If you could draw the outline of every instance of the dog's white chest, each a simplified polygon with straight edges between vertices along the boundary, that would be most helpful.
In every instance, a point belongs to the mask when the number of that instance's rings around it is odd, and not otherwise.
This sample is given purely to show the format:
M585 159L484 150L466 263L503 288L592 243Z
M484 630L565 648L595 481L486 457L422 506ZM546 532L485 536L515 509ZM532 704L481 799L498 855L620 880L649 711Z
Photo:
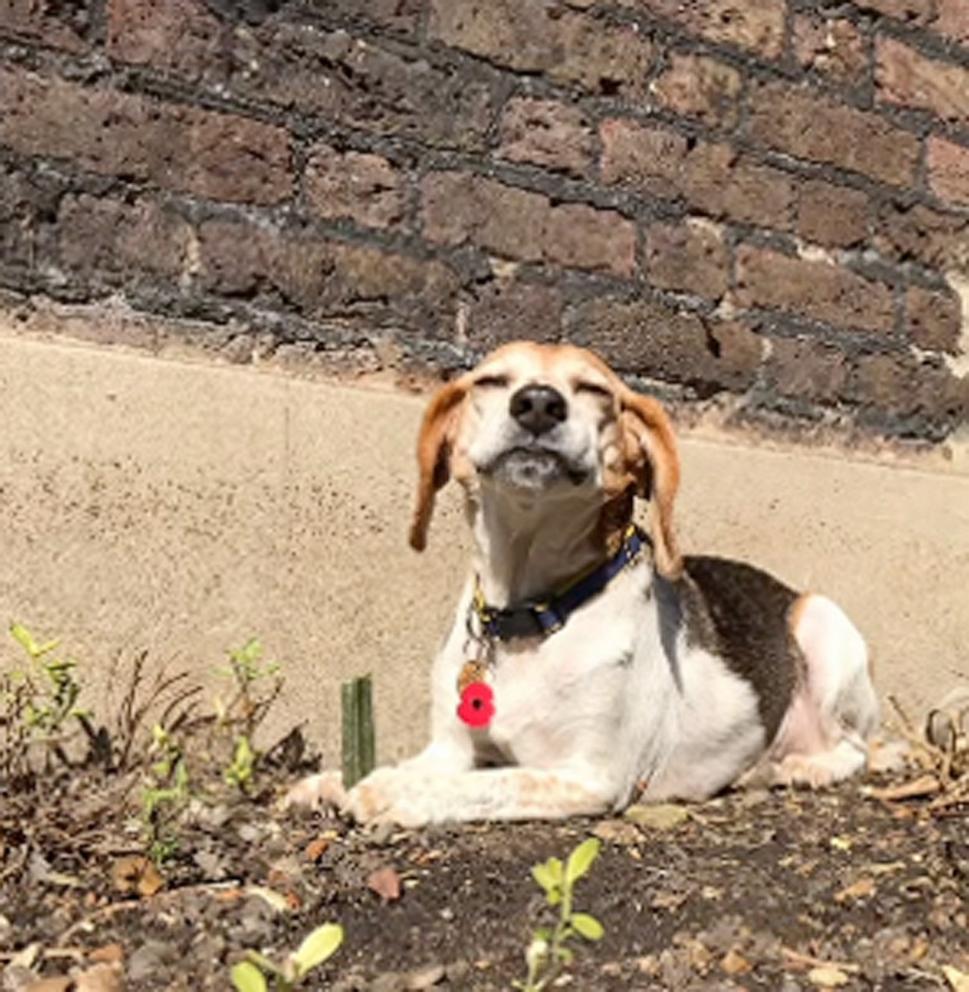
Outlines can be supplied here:
M575 614L564 629L544 640L534 639L511 646L497 645L490 679L494 695L495 714L479 739L486 750L490 746L505 762L543 767L561 764L564 755L598 746L600 739L608 739L610 728L609 713L614 713L628 684L636 637L635 611L615 608L612 596ZM618 591L624 600L632 590Z

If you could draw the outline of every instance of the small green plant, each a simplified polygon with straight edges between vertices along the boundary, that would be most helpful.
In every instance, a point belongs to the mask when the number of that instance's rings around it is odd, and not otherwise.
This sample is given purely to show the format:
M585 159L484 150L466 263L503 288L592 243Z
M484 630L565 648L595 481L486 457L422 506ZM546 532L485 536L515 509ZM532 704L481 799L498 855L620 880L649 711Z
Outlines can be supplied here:
M215 700L216 729L231 738L230 757L223 774L225 782L247 794L252 790L255 774L261 755L253 746L253 734L282 689L279 663L263 661L263 647L257 639L250 639L240 648L229 651L229 666L218 671L231 679L233 690L228 703L217 696Z
M74 723L81 729L90 713L76 705L82 689L76 673L76 662L57 653L60 641L39 642L23 624L11 623L9 632L27 657L27 664L6 675L0 688L0 722L12 760L21 765L20 771L27 772L30 767L29 752L33 743L43 745L45 770L49 769L51 755L56 756L63 764L71 764L64 747Z
M600 843L596 838L589 838L574 849L563 866L561 860L555 857L533 867L532 876L545 892L548 905L559 909L558 920L553 928L543 927L536 930L526 952L527 976L524 982L514 982L514 987L522 992L540 992L548 987L558 975L563 967L573 961L573 952L566 944L576 935L591 941L600 940L604 933L603 925L593 916L573 911L574 886L589 870L599 853Z
M182 747L172 733L156 723L152 730L152 743L149 752L156 757L149 768L147 779L142 791L142 821L149 857L159 866L173 856L178 847L177 821L191 798L189 775Z
M343 940L343 928L337 924L324 924L310 933L295 952L288 954L282 963L276 963L260 953L250 950L246 952L247 959L235 965L230 972L231 981L237 992L268 992L267 975L272 980L275 992L289 992L302 982L309 972L327 960L338 950Z
M366 776L375 768L375 740L372 699L372 682L370 674L344 682L341 687L342 731L342 769L344 788L349 789Z

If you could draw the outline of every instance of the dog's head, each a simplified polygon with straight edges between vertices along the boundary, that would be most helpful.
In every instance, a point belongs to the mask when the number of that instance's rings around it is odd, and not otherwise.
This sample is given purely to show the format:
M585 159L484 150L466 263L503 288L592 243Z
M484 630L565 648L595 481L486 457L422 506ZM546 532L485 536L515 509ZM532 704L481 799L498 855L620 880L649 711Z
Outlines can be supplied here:
M517 342L497 349L474 370L441 388L433 397L424 416L418 443L419 482L410 542L416 550L424 549L436 491L452 477L470 489L493 487L523 498L547 501L579 497L602 504L605 530L625 527L631 513L634 494L651 499L651 533L657 567L664 574L673 577L681 570L671 519L679 478L679 465L672 425L657 400L633 392L597 355L573 346Z

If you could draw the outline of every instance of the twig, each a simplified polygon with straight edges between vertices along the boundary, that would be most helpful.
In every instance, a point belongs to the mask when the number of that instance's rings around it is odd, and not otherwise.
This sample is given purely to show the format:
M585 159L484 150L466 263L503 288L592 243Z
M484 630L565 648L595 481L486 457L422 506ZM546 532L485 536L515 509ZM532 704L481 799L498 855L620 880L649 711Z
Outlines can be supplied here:
M850 963L831 961L827 961L795 950L782 945L781 950L783 955L793 963L805 967L812 968L819 967L834 968L849 973L859 973L861 969L858 965Z

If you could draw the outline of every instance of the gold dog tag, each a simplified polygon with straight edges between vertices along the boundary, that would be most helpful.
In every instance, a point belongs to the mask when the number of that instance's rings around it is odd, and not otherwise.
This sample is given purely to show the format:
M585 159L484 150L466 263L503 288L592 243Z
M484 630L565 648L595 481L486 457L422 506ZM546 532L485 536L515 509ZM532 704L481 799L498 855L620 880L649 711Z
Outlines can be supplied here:
M459 695L464 693L468 686L477 682L487 682L488 666L483 660L468 660L464 665L459 673L458 682L458 691Z

